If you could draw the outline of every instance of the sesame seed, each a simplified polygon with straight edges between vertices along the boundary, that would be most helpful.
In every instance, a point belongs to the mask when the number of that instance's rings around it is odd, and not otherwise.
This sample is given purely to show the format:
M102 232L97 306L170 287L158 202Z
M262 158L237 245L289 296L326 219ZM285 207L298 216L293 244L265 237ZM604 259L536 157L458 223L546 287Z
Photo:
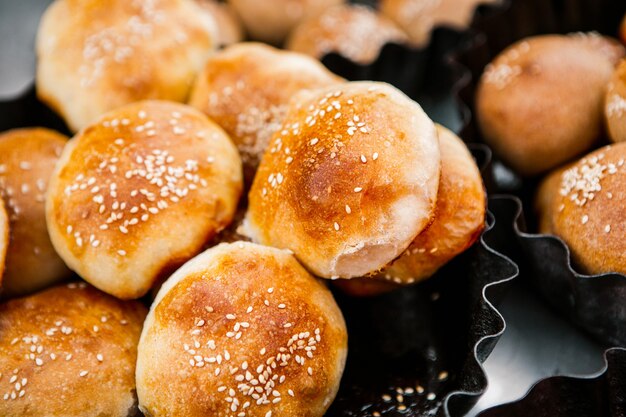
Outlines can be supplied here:
M345 210L347 214L350 214L351 213L351 209L350 206L346 204L345 206Z
M374 161L378 159L379 154L376 152L374 152L372 158Z
M362 191L362 187L355 187L354 190L355 193L358 193Z
M431 401L435 399L436 397L437 396L433 393L429 393L426 398L427 398L427 400Z
M609 225L607 224L604 229L605 233L609 233L611 230L611 225Z
M588 215L583 215L582 220L581 219L582 224L586 224L587 223L589 219Z
M79 375L81 377L83 377L87 375L88 373L88 371L84 370L80 372Z
M386 402L391 401L392 397L390 395L384 394L382 396L382 400Z
M103 360L103 355L101 354L97 354L96 357L99 362L102 362Z
M446 371L441 371L438 376L438 380L441 381L446 380L448 377L448 372Z
M362 163L366 163L367 161L367 160L365 156L366 155L361 155L361 157L360 158Z
M339 231L340 227L338 223L336 221L334 224L334 229L337 231Z
M118 250L117 252L120 256L124 256L126 255L126 251L122 250Z
M272 292L273 294L274 289L275 288L272 287L268 288L267 292L271 294Z

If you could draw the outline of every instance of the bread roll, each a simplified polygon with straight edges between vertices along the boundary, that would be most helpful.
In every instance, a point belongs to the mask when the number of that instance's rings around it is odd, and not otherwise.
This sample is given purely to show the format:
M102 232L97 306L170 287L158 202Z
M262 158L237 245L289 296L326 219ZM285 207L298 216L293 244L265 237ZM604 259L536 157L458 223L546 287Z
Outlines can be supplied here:
M415 238L405 252L379 275L398 284L408 284L428 278L449 261L467 249L478 239L485 225L486 197L481 175L471 154L461 139L443 126L437 125L441 155L441 176L435 211L435 217L431 225Z
M379 6L382 12L395 21L409 36L412 42L420 46L426 45L430 41L431 33L439 25L461 30L467 28L471 22L476 8L482 4L500 3L502 0L381 0Z
M7 253L4 279L2 283L3 296L12 296L26 294L40 289L68 277L71 273L54 249L48 235L45 216L45 196L49 179L68 138L56 132L42 128L28 128L11 130L0 134L0 196L5 201L10 223L10 241Z
M478 120L485 140L503 160L519 173L525 175L535 175L555 167L586 151L596 142L602 131L602 115L605 90L612 74L615 60L614 44L595 35L583 36L577 34L573 36L551 35L538 36L521 41L509 47L487 66L478 86L476 103Z
M608 87L605 100L605 116L609 137L614 142L622 142L626 141L626 58L618 66L613 75Z
M287 43L287 48L294 51L304 53L319 59L332 52L337 53L355 62L362 64L369 64L378 58L381 48L387 43L405 43L408 36L389 19L369 8L361 5L340 5L329 9L319 16L309 19L297 26L291 34Z
M138 415L134 375L137 353L137 346L146 310L140 303L119 301L83 283L73 283L68 285L58 286L25 298L16 299L0 304L0 416L43 417L122 417Z
M2 199L0 199L0 286L3 281L3 275L5 268L5 261L9 243L9 222L7 213Z
M242 20L248 32L252 39L274 44L280 44L297 24L306 19L320 14L329 7L344 3L346 0L265 0L261 1L255 0L226 0L234 8Z
M478 238L485 226L486 197L480 173L471 154L460 138L441 125L436 125L438 134L441 153L441 174L434 218L433 222L413 240L409 247L388 267L375 276L349 280L338 280L334 283L345 292L357 296L375 295L393 290L400 285L412 284L430 277L441 267L471 246Z
M433 216L439 180L440 162L439 148L434 125L417 104L388 84L369 82L355 82L304 93L297 98L300 105L291 108L280 131L274 135L261 163L249 195L249 207L243 226L243 233L259 243L292 250L300 261L316 275L328 278L340 277L345 278L359 277L377 271L401 254L415 237L429 224Z
M147 415L154 417L202 416L225 417L240 415L248 417L285 416L296 417L322 417L336 395L347 355L347 332L341 312L327 288L303 269L289 252L248 243L241 242L216 246L188 262L164 284L151 308L139 344L136 376L139 407Z
M204 245L232 221L242 187L241 162L236 150L225 133L205 116L189 106L163 101L146 101L128 105L107 114L73 138L65 148L50 183L46 210L49 231L55 248L68 265L88 282L108 293L124 299L136 298L145 294L161 275L165 276L199 252Z
M246 183L251 183L260 160L272 134L279 128L285 115L288 103L296 93L304 89L323 87L344 81L330 72L318 62L304 55L282 51L266 45L255 43L235 44L216 54L208 60L193 89L190 104L201 110L223 127L237 145L243 160Z
M102 114L125 104L146 99L185 101L194 78L217 42L212 37L216 30L214 20L194 2L187 0L80 0L55 0L47 10L42 19L37 37L37 91L39 98L59 113L66 121L71 130L76 131L93 122Z
M563 239L569 247L575 264L582 272L594 274L609 272L626 273L626 207L626 168L625 164L626 154L626 143L622 142L615 145L604 147L589 154L561 174L558 191L547 213L553 233Z
M214 0L197 0L198 4L215 20L216 33L214 34L214 38L217 45L221 47L240 42L244 39L243 29L242 24L234 11L230 5Z

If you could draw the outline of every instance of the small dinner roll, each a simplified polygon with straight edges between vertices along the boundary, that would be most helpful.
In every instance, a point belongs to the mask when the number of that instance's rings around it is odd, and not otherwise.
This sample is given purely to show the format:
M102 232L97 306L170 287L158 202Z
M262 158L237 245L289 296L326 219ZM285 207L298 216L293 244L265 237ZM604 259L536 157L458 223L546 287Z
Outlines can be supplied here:
M525 39L509 47L487 66L478 86L476 104L478 121L485 140L505 162L522 175L535 175L555 167L586 151L596 142L602 131L602 119L605 90L613 72L615 57L614 44L595 35L546 35Z
M238 17L230 5L214 0L197 0L198 4L207 12L208 12L215 21L216 32L214 36L217 46L225 46L242 41L244 37L242 25Z
M382 12L393 20L407 33L413 43L420 46L426 45L430 41L431 33L437 26L444 26L462 30L467 28L471 22L476 8L482 4L489 4L500 3L502 0L381 0L379 6Z
M626 58L620 62L614 73L607 90L605 101L605 116L609 137L614 142L622 142L626 141Z
M558 192L547 214L551 219L552 232L563 239L569 247L575 264L583 272L594 274L609 272L626 273L626 239L626 191L626 143L622 142L611 146L604 147L587 155L561 174Z
M279 128L286 113L289 102L296 93L304 89L323 87L344 81L330 72L318 62L305 55L282 51L269 46L257 43L242 43L227 48L217 53L208 60L193 89L190 104L202 111L215 121L228 133L239 149L244 165L244 174L247 184L251 184L259 162L272 134Z
M379 270L401 254L415 237L429 224L433 216L439 180L440 156L435 126L418 105L389 84L371 82L355 82L303 93L297 98L299 105L291 107L281 129L273 137L260 165L249 195L249 208L242 227L243 233L259 243L292 250L300 261L316 275L328 278L339 277L346 278L359 277Z
M93 122L104 113L128 103L146 99L162 99L182 102L186 100L193 80L216 44L213 35L216 31L214 19L194 2L187 0L156 0L152 1L130 0L55 0L42 17L37 38L37 93L39 98L55 110L64 118L71 130L76 131Z
M81 282L55 287L25 298L16 299L0 304L0 409L0 415L27 417L125 417L138 415L134 373L137 355L137 346L146 310L140 303L119 301Z
M139 407L148 417L188 417L203 416L226 417L244 414L248 417L286 416L295 417L322 417L337 393L347 354L347 332L343 317L329 290L300 266L290 252L248 243L220 244L188 262L164 284L150 310L139 343L136 376Z
M468 248L478 239L485 226L486 196L480 172L471 154L461 139L445 127L437 125L441 155L441 175L433 223L415 238L406 251L387 268L381 272L380 277L401 284L410 284L430 277L441 267Z
M48 234L45 216L45 198L48 182L57 161L67 141L67 137L51 130L42 128L13 129L0 134L0 196L5 202L9 217L10 241L8 248L4 278L2 284L2 293L6 296L22 295L38 290L68 277L71 273L53 247Z
M366 64L373 62L379 55L381 48L387 43L404 43L407 39L406 34L395 25L392 21L366 6L358 5L340 5L329 9L319 16L307 20L296 27L288 39L287 48L294 51L304 53L319 59L332 52L337 53L357 63Z
M406 250L389 266L374 276L348 280L337 280L333 283L344 292L354 296L370 296L392 291L400 286L414 283L430 277L442 266L471 246L478 238L485 226L486 197L480 172L471 154L463 142L451 131L440 125L436 125L441 153L441 173L434 220L426 229L417 236Z
M304 20L320 14L329 7L344 3L346 0L265 0L261 1L255 0L227 0L239 15L252 39L278 45L282 43L292 29Z
M5 268L5 261L9 243L9 222L7 213L2 199L0 199L0 286L3 281L3 275Z
M242 188L241 162L236 150L223 130L195 109L181 104L161 101L146 101L128 105L107 114L73 138L65 148L50 182L46 210L49 231L53 244L68 266L89 282L108 293L124 299L136 298L144 295L161 276L165 276L199 252L205 243L209 241L232 220Z

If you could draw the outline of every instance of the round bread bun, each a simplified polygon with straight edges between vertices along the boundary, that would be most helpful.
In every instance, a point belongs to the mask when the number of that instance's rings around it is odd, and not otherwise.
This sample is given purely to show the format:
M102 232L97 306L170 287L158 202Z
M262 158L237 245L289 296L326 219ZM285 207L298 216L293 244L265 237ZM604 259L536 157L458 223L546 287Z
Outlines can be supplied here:
M139 407L145 414L154 417L203 416L226 417L240 415L251 417L286 416L295 417L322 417L337 393L347 354L347 332L343 317L329 290L300 266L290 252L249 243L239 242L216 246L188 262L164 284L152 306L144 327L139 344L136 376Z
M610 138L613 142L626 142L626 58L620 62L614 73L611 81L608 86L605 101L605 117L607 126L607 130Z
M485 226L486 196L480 172L471 154L462 140L452 132L441 125L437 125L441 155L441 173L434 220L428 227L413 240L407 250L387 268L381 272L380 277L398 284L410 284L428 278L449 261L467 249L477 240Z
M430 223L434 213L440 170L440 156L435 126L418 104L388 84L372 82L354 82L333 87L301 93L296 99L299 104L291 108L280 131L274 135L261 163L249 195L249 207L242 229L255 242L292 250L300 261L317 276L328 278L346 278L359 277L379 270L401 254L415 237Z
M605 91L614 69L613 49L597 35L583 36L578 34L569 36L559 35L545 35L526 39L509 47L487 66L478 86L476 102L478 121L485 140L504 161L520 174L529 176L539 174L557 166L588 150L598 139L602 132L603 106Z
M402 285L412 284L430 277L441 267L471 246L478 238L485 226L486 197L480 172L471 154L462 140L449 130L440 125L436 125L441 153L441 173L434 220L427 228L416 237L407 249L389 266L374 276L348 280L337 280L333 283L344 292L354 296L371 296L391 291Z
M93 122L104 113L128 103L146 99L162 99L182 102L186 100L193 80L216 44L213 35L216 31L214 19L194 2L187 0L106 0L55 0L42 17L37 39L37 96L61 115L73 132Z
M319 59L333 51L357 63L368 64L374 61L379 55L381 48L387 43L406 43L407 35L395 25L392 21L366 6L346 4L330 8L321 15L307 20L296 27L289 37L287 44L288 49L306 54Z
M4 200L9 216L10 240L7 253L4 277L2 284L3 296L21 295L36 291L70 276L71 272L53 248L47 230L45 214L45 197L49 179L68 138L51 130L42 128L13 129L0 134L0 196Z
M444 26L460 29L464 29L468 27L473 17L475 9L482 4L500 3L502 0L381 0L379 6L382 13L388 16L393 20L406 32L413 43L419 46L426 45L430 40L431 34L435 27Z
M146 310L139 302L122 302L80 282L55 287L24 298L16 299L0 304L0 399L0 416L43 417L117 417L136 416L138 411L135 387L134 371L137 354L137 346Z
M208 12L215 21L216 32L214 36L217 46L221 47L240 42L244 39L243 27L238 17L230 5L214 0L197 0L198 4L207 12Z
M277 45L283 42L294 27L304 20L320 14L328 8L345 2L345 0L265 0L261 1L255 0L227 0L241 18L248 33L252 39Z
M626 143L622 142L611 146L607 146L589 154L561 174L558 192L549 206L550 225L554 234L562 238L570 248L574 262L582 272L594 274L609 272L626 273L626 241L624 237L626 233L626 168Z
M5 268L5 264L6 254L8 250L9 240L9 224L8 215L5 208L4 203L2 199L0 199L0 286L3 281L3 275Z
M137 298L145 294L160 276L168 276L173 270L198 253L205 244L230 223L234 215L242 188L241 162L236 150L226 134L203 114L188 106L165 101L146 101L128 105L107 114L73 138L65 148L50 182L46 208L48 227L53 244L68 266L93 285L110 294L123 299Z
M258 43L241 43L227 48L211 57L207 62L194 87L190 101L191 105L201 110L220 125L228 133L239 149L244 165L244 175L247 185L251 183L261 158L272 134L280 127L290 101L295 94L304 89L322 87L339 83L344 81L330 72L318 62L305 55L283 51Z

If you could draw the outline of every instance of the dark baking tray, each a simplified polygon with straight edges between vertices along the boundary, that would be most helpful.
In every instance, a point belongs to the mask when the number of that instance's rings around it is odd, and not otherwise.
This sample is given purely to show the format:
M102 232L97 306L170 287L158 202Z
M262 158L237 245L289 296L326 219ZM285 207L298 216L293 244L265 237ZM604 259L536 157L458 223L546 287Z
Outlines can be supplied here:
M534 297L525 287L531 287L555 313L584 331L596 339L597 344L580 335L573 339L571 331L563 338L561 352L545 354L545 349L537 335L545 333L546 322L541 321L542 326L527 325L522 318L516 323L507 316L507 299L503 309L505 318L515 331L515 325L532 334L519 334L524 337L531 336L538 345L533 349L514 347L519 338L512 335L513 342L507 340L507 333L485 365L498 382L504 383L503 391L520 389L515 380L522 379L529 374L544 378L552 375L540 371L537 363L529 362L527 367L515 366L516 356L523 356L530 351L545 367L554 369L553 374L561 376L543 379L521 400L484 412L481 416L626 416L626 370L626 355L622 348L605 351L608 363L606 371L600 371L598 356L605 346L626 346L626 276L619 274L581 275L572 267L569 251L563 241L556 237L526 233L536 229L536 220L532 214L532 200L537 184L537 179L521 178L497 160L497 155L494 160L493 191L515 194L515 198L505 197L492 199L491 209L499 220L497 227L508 228L500 233L513 237L495 248L509 256L520 266L520 279L514 291L529 299ZM514 0L483 19L473 22L477 33L466 46L451 56L450 64L459 73L458 98L462 112L472 115L476 83L485 65L501 50L518 39L537 34L595 30L615 37L620 20L626 12L626 2L613 0ZM480 132L471 117L461 133L465 140L481 142ZM489 392L470 414L474 415L494 403ZM522 378L502 377L504 367L508 375L520 373ZM535 310L524 315L530 320L537 319ZM524 312L512 307L512 312L519 316ZM573 348L578 363L571 363ZM532 308L542 307L534 302L527 305ZM576 374L578 378L563 376ZM556 327L566 329L567 324ZM527 208L525 216L522 207Z

